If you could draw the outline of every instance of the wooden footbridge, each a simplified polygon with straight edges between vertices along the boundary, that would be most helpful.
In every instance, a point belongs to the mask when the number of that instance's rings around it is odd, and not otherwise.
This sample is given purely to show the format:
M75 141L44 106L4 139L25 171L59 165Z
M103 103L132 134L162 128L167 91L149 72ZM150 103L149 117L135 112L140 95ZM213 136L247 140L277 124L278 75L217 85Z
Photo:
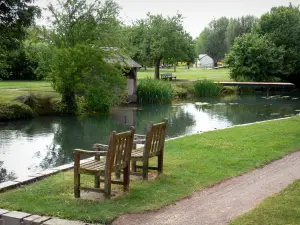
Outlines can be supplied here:
M276 82L216 82L223 85L224 86L229 86L246 87L262 87L269 88L276 87L289 88L293 88L296 86L292 83L288 83Z

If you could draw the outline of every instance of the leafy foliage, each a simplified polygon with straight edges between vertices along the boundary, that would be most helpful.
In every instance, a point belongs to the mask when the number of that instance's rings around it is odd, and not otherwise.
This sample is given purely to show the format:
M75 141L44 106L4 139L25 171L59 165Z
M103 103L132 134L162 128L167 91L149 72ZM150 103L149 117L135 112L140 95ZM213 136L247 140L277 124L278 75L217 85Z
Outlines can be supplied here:
M138 100L139 103L152 103L150 104L157 103L166 103L171 102L173 96L172 94L173 90L171 85L169 82L147 78L142 80L141 80L137 88L137 92Z
M0 71L0 78L5 79L9 78L9 76L13 74L15 77L22 78L26 77L27 73L31 73L30 68L32 66L30 62L27 61L25 56L26 54L23 47L23 41L26 37L26 28L34 24L35 17L40 15L40 9L36 6L31 4L35 2L32 0L12 0L8 1L1 1L0 4Z
M240 81L246 80L251 81L275 81L278 74L283 74L287 72L286 67L284 64L284 57L285 51L283 47L277 48L275 44L269 40L268 40L266 36L262 36L254 33L250 33L236 39L234 44L230 52L227 56L226 60L226 64L228 64L230 69L230 75L232 79Z
M183 19L182 15L178 14L175 16L166 18L161 15L154 15L148 14L146 19L142 19L135 22L132 27L126 28L129 30L128 37L128 47L133 58L145 66L146 65L155 65L155 78L159 80L159 69L162 60L176 62L181 60L184 61L194 61L194 45L191 36L185 32L182 25Z
M121 65L116 65L115 59L120 53L117 49L119 42L120 23L118 19L119 7L114 1L107 1L103 3L97 0L89 4L82 0L77 0L65 1L59 0L60 7L56 8L51 4L47 7L52 14L53 19L52 23L53 27L44 40L46 45L40 55L40 59L39 70L46 74L53 85L54 89L62 94L62 103L66 104L68 113L74 114L77 110L76 96L85 96L87 103L88 110L107 110L112 105L121 102L120 94L125 87L125 77L121 74L123 73ZM108 47L113 46L114 48Z
M299 7L295 7L291 5L287 7L282 6L272 8L271 11L262 16L252 34L246 35L241 38L236 39L235 43L231 51L227 57L227 62L231 70L231 77L237 80L244 79L256 81L268 81L279 80L292 82L299 86L300 82L300 45L299 41L300 37L300 12Z

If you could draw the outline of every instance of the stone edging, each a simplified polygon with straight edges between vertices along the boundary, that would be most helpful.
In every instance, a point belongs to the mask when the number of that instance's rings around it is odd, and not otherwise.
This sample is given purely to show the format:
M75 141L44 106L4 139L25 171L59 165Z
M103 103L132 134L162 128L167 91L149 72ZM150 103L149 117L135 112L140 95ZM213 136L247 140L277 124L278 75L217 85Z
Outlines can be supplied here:
M3 183L0 183L0 193L20 186L35 182L42 179L60 172L66 171L72 169L74 166L73 162L68 164L64 165L54 168L48 169L44 171L32 174L22 178L18 178L12 181L8 181ZM217 129L215 130L219 130L230 129L236 127L246 126L274 121L276 121L288 119L293 117L284 117L286 118L282 118L271 120L261 121L252 123L237 125L229 127ZM193 135L197 135L195 134L188 134L190 135L185 135L167 139L166 141L174 140L185 137ZM83 163L91 159L92 158L88 158L88 159L81 160L81 163ZM213 130L209 130L211 131L205 131L197 134L200 134L215 131Z
M39 216L17 211L10 211L2 209L0 209L0 225L41 225L39 224L46 225L93 225L91 224L78 221L75 221L60 219L53 217Z

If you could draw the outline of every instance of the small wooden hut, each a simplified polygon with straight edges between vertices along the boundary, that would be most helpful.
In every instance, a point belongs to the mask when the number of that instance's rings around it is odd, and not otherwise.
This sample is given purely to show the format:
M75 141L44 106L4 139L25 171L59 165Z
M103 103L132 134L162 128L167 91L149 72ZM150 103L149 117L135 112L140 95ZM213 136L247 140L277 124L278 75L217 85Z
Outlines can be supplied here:
M113 57L106 61L108 61L111 63L116 63L121 65L124 69L124 74L127 78L127 87L126 85L127 90L127 94L128 98L127 97L128 102L133 103L137 102L137 70L142 67L141 65L136 62L128 56L121 55L116 53L114 53Z

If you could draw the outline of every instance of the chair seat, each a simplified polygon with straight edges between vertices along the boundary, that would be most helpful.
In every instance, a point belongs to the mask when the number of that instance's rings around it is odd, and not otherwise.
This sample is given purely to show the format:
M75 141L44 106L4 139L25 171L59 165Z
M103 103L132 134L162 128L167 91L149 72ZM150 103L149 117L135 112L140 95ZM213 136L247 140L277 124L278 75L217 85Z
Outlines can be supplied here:
M143 158L143 148L139 148L141 149L133 149L131 155L132 160L134 158Z
M105 169L105 161L90 160L90 161L85 162L81 164L80 165L80 170L82 171L95 172L104 171Z

